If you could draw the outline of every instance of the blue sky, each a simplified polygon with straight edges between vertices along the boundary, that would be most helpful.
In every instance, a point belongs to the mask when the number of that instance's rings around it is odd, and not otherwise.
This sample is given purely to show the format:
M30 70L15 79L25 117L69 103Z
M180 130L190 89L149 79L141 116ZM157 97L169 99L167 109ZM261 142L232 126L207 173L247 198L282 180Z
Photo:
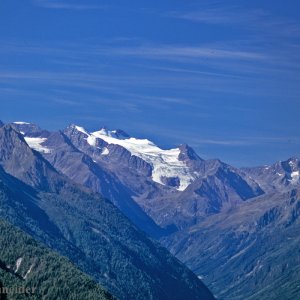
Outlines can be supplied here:
M77 123L91 130L105 125L110 128L121 128L134 136L150 138L163 147L170 147L187 142L204 158L218 158L237 166L258 165L286 159L291 156L300 156L299 116L300 112L300 2L295 0L223 1L181 1L177 0L151 1L33 0L1 0L0 5L0 86L1 111L0 118L4 121L26 121L35 122L48 129L60 129L71 123Z

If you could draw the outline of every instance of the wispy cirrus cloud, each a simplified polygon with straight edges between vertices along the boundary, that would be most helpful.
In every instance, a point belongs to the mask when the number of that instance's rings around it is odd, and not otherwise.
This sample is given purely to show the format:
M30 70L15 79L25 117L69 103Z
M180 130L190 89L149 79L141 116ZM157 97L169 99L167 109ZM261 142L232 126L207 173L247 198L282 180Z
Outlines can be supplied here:
M83 4L74 2L68 2L52 0L34 0L33 3L38 6L43 8L54 9L73 10L89 10L102 9L107 8L107 6L90 4L86 3Z
M79 88L85 92L110 93L110 97L118 96L134 101L136 105L150 106L156 109L159 105L163 110L170 105L189 105L189 100L183 91L188 90L195 97L203 93L210 92L212 97L218 93L254 97L267 95L276 97L281 93L279 84L275 86L274 81L279 82L284 78L291 78L285 85L290 92L289 98L295 90L293 97L297 98L296 82L297 74L300 64L298 57L299 49L298 45L284 46L288 49L266 51L264 48L223 42L214 44L185 46L141 41L136 41L127 46L119 43L87 43L83 45L74 43L64 42L38 44L33 42L25 44L11 41L2 43L0 52L4 56L22 55L30 59L38 57L49 68L41 67L33 69L30 63L24 68L2 68L0 75L0 83L6 84L56 87L71 89L75 88L78 93ZM140 88L147 89L147 94L142 95ZM122 68L126 68L126 75L118 70ZM171 89L173 93L163 93L167 89ZM116 91L121 91L121 95L116 95ZM107 65L107 56L111 63ZM158 91L155 96L154 90Z
M256 60L263 60L268 57L262 52L253 50L241 49L237 47L233 48L228 45L212 45L190 46L171 44L167 44L147 43L136 45L127 46L121 45L111 45L104 42L102 45L88 45L88 47L81 47L75 44L69 44L57 45L56 47L44 45L22 45L11 43L4 43L0 50L0 52L9 52L29 54L60 56L77 59L81 57L106 55L113 56L121 56L136 57L151 59L162 59L167 61L172 60L195 60L203 58L204 59L214 59L245 60L249 61Z
M205 133L196 135L193 133L189 133L184 130L176 128L170 129L164 128L164 130L159 130L162 128L157 127L153 124L135 124L145 132L149 134L155 131L158 136L169 139L174 141L175 145L185 142L194 147L199 148L203 146L216 145L228 147L250 147L258 145L275 145L285 143L293 143L299 145L300 143L300 138L297 136L269 136L259 135L246 137L240 136L229 137L219 136L215 136L207 137ZM182 137L185 137L183 142Z
M261 53L235 50L231 49L220 49L211 47L196 47L172 46L168 46L163 45L159 46L145 46L130 48L125 48L112 49L113 53L126 55L146 57L149 58L177 59L187 58L188 59L206 58L223 59L235 59L254 60L263 59L266 57Z
M167 12L163 14L166 17L180 19L197 23L201 23L209 25L234 26L239 26L258 34L258 36L254 35L256 39L260 36L271 38L300 38L300 25L298 20L288 19L282 16L275 16L269 11L261 9L246 9L244 5L234 5L230 6L223 3L218 3L218 5L210 4L212 5L206 5L192 11L175 11ZM253 39L253 36L249 35L248 39Z
M245 23L250 24L257 21L270 15L261 9L251 10L247 10L247 11L236 6L229 7L227 6L225 7L219 6L217 7L205 8L190 12L178 12L174 11L165 14L165 16L171 17L188 20L190 21L211 24L238 24Z

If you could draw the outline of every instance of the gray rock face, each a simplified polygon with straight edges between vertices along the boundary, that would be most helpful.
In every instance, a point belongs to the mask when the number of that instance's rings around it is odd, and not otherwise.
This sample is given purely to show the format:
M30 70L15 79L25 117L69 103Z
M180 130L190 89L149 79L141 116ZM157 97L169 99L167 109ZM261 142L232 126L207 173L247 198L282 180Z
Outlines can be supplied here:
M0 119L0 128L4 126L4 124Z
M176 226L179 231L185 228L200 222L206 217L224 211L228 211L248 200L264 193L259 185L236 169L217 160L210 160L208 161L202 161L198 169L199 177L182 192L174 191L169 190L163 193L162 192L151 195L138 200L148 214L162 227Z
M163 230L153 222L153 221L133 200L130 192L127 187L122 184L115 175L108 170L100 167L91 157L78 150L71 142L69 138L62 132L52 133L43 145L51 149L50 153L44 154L44 157L58 170L69 177L73 181L79 184L82 184L109 199L129 218L140 228L152 236L157 237L163 234ZM74 135L70 137L78 140L78 135ZM80 138L79 140L83 143L83 148L85 144Z
M126 139L130 137L131 136L124 131L120 129L118 129L114 131L114 134L117 138L122 139Z
M58 174L56 170L49 163L42 159L42 155L29 148L23 137L23 135L18 132L10 125L4 125L0 130L0 163L6 172L20 179L29 185L42 189L56 190L57 186L56 178Z
M291 158L287 160L275 163L274 165L254 168L244 168L242 171L249 176L255 180L266 192L279 192L290 189L294 187L298 187L300 184L299 176L300 172L300 162L298 158Z
M103 157L95 157L99 164L105 164L105 162L107 162L109 166L116 165L114 166L120 169L133 169L142 176L150 177L152 174L152 167L146 162L140 158L136 156L131 154L128 150L121 146L111 144L106 147L107 148L109 153Z
M177 189L180 185L180 179L177 177L168 177L162 176L164 177L161 177L162 182L167 186L172 187L177 187Z
M186 144L182 144L184 145L180 145L179 148L180 151L179 158L180 161L184 161L190 164L191 165L195 164L195 162L203 162L204 160L200 158L192 148Z
M16 130L23 133L24 136L33 137L40 137L42 138L47 137L49 136L49 132L45 130L42 130L38 125L30 123L21 122L17 122L15 123L11 123L10 125Z

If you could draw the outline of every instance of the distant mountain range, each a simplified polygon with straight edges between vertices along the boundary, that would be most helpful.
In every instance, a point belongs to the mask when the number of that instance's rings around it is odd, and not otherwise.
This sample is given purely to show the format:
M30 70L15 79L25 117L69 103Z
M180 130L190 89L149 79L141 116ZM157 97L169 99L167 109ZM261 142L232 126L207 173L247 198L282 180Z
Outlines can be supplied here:
M21 229L38 241L43 243L60 254L67 257L82 271L89 275L118 299L181 299L185 297L192 299L214 299L211 293L193 273L156 242L146 237L144 233L137 229L111 202L92 192L88 189L74 183L64 175L60 173L38 152L30 148L26 142L22 133L17 131L15 127L8 124L0 127L0 217ZM0 250L0 259L5 253ZM22 249L18 249L18 253L22 253Z
M27 200L16 205L21 207L33 203L20 220L15 208L7 209L3 217L26 231L60 253L67 256L84 271L92 276L117 297L131 299L135 295L166 299L209 299L213 297L201 282L157 244L147 238L130 223L136 224L138 228L161 243L197 274L219 299L295 299L300 292L300 268L298 238L300 207L299 193L300 189L300 162L296 157L270 166L238 169L217 159L202 160L192 148L184 144L174 149L163 150L149 140L135 138L121 130L110 130L103 128L92 133L80 126L73 125L56 132L50 132L30 123L16 122L0 128L0 163L7 188L14 194L17 186L22 185L21 191L28 189L23 196L34 200ZM128 218L130 222L112 205L88 190L102 195L109 200ZM103 273L98 271L107 268L102 264L104 259L110 261L110 269ZM139 277L146 287L133 288ZM106 248L100 253L94 253L95 249L102 248L106 240ZM124 274L132 283L125 288ZM38 214L45 214L41 221L35 220ZM18 180L15 186L10 187L13 180ZM97 270L93 269L95 261L99 266ZM153 274L160 274L156 281ZM112 258L110 251L116 255ZM171 289L176 286L176 292Z

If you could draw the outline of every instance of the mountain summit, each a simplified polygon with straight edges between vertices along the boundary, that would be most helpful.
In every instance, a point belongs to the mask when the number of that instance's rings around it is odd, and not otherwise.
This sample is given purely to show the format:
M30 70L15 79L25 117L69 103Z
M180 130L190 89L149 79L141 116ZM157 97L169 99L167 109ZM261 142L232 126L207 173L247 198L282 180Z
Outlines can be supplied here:
M25 139L31 148L38 151L58 170L77 182L86 186L112 200L133 222L137 222L137 215L141 218L138 224L148 224L152 222L145 222L145 214L150 216L159 225L165 228L176 226L182 227L184 223L182 214L175 215L175 208L173 204L176 199L186 198L176 209L182 210L186 216L191 214L192 203L196 201L200 203L192 215L197 219L212 213L216 213L223 209L229 209L241 202L263 193L259 186L248 176L236 169L217 160L203 161L191 147L185 144L173 149L164 150L149 140L132 137L120 130L110 130L103 128L94 132L89 132L81 126L71 125L61 132L49 134L45 137L44 131L39 131L41 135L37 136L36 132L24 131ZM212 190L216 195L211 198ZM122 193L122 200L118 197ZM153 224L145 231L149 232L150 228ZM224 197L224 191L228 196Z

